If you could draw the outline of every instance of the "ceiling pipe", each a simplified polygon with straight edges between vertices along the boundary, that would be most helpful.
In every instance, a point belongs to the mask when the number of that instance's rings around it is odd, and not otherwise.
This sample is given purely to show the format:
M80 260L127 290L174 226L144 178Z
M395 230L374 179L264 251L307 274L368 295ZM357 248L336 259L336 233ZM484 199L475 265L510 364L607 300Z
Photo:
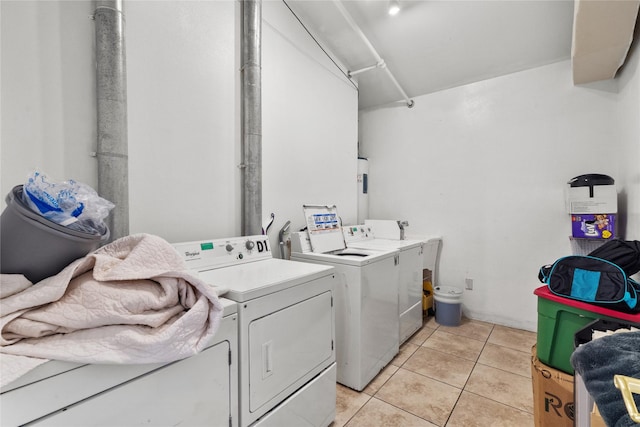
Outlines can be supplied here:
M348 71L347 73L349 77L351 77L364 72L369 71L376 68L381 68L385 67L384 61L382 61L375 64L358 70L352 71Z
M242 234L246 236L262 234L262 168L261 79L261 43L262 5L261 0L241 0L243 17L242 58L242 162L241 166L242 174Z
M346 9L340 0L333 0L337 8L351 27L362 40L373 55L376 61L376 65L371 67L353 72L348 72L349 76L376 68L383 68L389 78L405 100L408 108L412 108L414 105L414 101L408 97L406 93L397 81L391 72L386 66L385 62L380 56L374 47Z
M100 196L112 202L115 206L106 221L110 231L110 241L129 235L128 149L126 68L124 18L122 0L97 0L95 4L96 8L92 17L95 22L97 102L97 149L96 153L98 165L98 192Z

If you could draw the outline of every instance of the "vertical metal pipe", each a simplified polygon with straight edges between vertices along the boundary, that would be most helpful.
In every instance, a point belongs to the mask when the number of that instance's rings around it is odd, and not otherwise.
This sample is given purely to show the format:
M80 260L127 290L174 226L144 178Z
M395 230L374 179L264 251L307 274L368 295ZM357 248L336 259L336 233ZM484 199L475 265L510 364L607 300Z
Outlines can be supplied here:
M97 109L97 149L98 171L98 192L100 196L114 203L115 207L109 215L108 224L111 234L110 241L129 235L128 161L127 104L124 22L122 0L97 0L94 14L96 43Z
M262 147L261 102L261 41L262 37L261 26L262 20L261 16L262 8L261 0L242 0L243 27L242 50L242 123L242 189L243 193L242 202L242 235L254 235L262 233Z

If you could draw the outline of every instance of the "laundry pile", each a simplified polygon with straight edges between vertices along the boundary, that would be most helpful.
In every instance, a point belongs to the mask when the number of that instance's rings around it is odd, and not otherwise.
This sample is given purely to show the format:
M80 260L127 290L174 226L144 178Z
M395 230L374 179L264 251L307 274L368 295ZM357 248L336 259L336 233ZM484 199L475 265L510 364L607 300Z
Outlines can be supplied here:
M189 273L182 259L171 245L159 237L146 234L136 234L119 239L72 263L56 275L32 285L24 276L3 274L0 279L0 385L5 385L42 363L50 359L81 363L116 364L134 364L168 362L185 358L198 353L206 347L218 329L223 310L216 289Z
M615 387L613 379L616 374L640 379L640 331L635 331L610 335L594 340L578 347L571 357L571 362L575 369L582 377L586 388L595 401L602 417L608 426L624 427L636 425L629 415L619 390ZM640 395L634 394L635 406L640 406Z

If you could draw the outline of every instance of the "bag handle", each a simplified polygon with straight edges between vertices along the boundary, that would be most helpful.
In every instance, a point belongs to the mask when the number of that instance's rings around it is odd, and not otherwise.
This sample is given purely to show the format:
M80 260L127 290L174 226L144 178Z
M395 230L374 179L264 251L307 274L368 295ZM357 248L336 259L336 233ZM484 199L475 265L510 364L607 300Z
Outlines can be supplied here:
M538 278L541 283L548 283L549 276L550 270L551 272L552 265L548 264L549 265L542 266L539 271Z

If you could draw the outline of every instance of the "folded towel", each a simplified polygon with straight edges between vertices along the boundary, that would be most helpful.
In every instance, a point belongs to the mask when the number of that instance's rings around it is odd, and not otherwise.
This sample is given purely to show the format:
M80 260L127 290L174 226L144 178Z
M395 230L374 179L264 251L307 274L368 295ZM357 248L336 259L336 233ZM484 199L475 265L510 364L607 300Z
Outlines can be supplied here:
M618 374L636 378L640 378L640 332L629 332L605 336L580 346L575 350L571 358L571 362L575 370L583 378L585 387L596 403L601 415L607 426L624 427L638 426L630 418L619 390L615 387L613 379L614 375ZM636 406L640 408L640 396L634 395Z
M223 310L215 287L204 282L189 272L183 260L171 245L159 237L146 234L138 234L119 239L72 263L59 273L32 285L21 275L3 275L0 279L0 351L1 385L7 384L44 360L51 359L82 363L153 363L174 361L193 355L206 348L218 329ZM26 358L20 363L5 354Z

